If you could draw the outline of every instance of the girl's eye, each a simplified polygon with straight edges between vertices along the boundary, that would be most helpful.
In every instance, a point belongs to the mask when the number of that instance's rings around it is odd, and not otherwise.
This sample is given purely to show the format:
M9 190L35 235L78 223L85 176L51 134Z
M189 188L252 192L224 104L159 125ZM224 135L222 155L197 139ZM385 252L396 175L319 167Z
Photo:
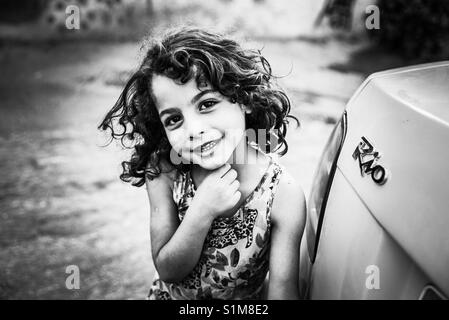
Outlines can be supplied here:
M209 100L205 101L200 104L198 109L201 111L203 111L211 108L218 103L218 101L212 100Z
M176 125L180 120L181 122L181 116L177 115L170 117L166 119L164 123L166 127L167 126L171 126Z

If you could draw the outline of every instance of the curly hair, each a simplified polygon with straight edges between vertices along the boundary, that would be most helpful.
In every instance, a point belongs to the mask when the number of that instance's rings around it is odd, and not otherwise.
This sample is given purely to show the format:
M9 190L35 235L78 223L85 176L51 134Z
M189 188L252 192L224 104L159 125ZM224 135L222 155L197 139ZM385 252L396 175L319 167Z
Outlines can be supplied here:
M111 129L111 141L118 138L126 149L134 149L130 161L123 161L120 179L140 188L145 182L145 178L152 179L161 174L161 160L171 164L178 169L186 170L186 164L172 164L169 156L171 148L160 120L152 90L152 75L163 75L172 79L178 83L183 84L194 78L198 86L205 80L218 92L234 103L245 105L251 112L245 115L246 129L263 129L267 132L276 132L277 144L274 151L283 156L289 148L285 138L287 131L288 118L294 119L299 126L299 121L289 114L291 108L289 99L285 93L274 85L271 66L258 50L245 50L237 42L222 35L190 27L173 30L160 39L154 39L145 44L146 53L140 67L129 79L113 108L108 112L98 128L104 130ZM132 145L127 147L126 140L131 141Z

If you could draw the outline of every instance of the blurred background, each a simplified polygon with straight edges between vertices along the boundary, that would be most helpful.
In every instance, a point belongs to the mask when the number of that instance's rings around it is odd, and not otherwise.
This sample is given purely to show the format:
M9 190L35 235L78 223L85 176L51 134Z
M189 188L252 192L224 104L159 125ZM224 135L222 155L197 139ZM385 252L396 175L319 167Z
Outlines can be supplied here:
M167 27L186 24L227 32L241 40L244 46L261 49L292 101L292 112L301 121L301 128L291 127L288 132L289 152L281 161L299 181L308 196L316 166L329 134L344 109L346 102L366 77L373 72L418 63L442 60L449 58L449 1L391 0L171 0L1 0L0 6L0 299L142 299L146 297L154 270L151 259L149 229L149 205L144 187L137 188L119 181L120 164L130 153L116 144L102 148L108 138L96 128L108 109L114 104L126 80L139 64L141 42L144 37L157 35ZM80 289L66 289L66 268L70 265L78 266L80 271ZM67 28L66 21L74 11L66 11L71 4L80 10L79 30ZM379 8L379 28L367 29L367 24L373 26L373 11L366 11L371 4Z

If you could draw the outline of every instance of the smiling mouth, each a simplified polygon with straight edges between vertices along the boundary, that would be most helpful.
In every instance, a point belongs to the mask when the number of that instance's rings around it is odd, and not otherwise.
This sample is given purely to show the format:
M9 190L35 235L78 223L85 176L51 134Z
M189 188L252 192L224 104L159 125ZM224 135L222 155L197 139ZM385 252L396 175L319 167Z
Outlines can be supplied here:
M222 138L219 139L207 142L195 148L194 151L203 155L211 153L212 151L222 139Z
M209 142L201 146L201 152L206 152L212 149L216 146L217 142L215 141L211 141L213 142Z

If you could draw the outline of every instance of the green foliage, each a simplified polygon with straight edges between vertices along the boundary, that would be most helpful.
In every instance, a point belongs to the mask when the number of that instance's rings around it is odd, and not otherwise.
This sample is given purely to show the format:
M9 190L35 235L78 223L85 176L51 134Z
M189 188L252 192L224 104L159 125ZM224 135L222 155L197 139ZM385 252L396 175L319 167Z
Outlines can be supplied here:
M449 40L449 1L445 0L378 0L377 4L380 9L380 29L368 30L369 37L380 45L399 53L407 58L439 58L448 54Z

